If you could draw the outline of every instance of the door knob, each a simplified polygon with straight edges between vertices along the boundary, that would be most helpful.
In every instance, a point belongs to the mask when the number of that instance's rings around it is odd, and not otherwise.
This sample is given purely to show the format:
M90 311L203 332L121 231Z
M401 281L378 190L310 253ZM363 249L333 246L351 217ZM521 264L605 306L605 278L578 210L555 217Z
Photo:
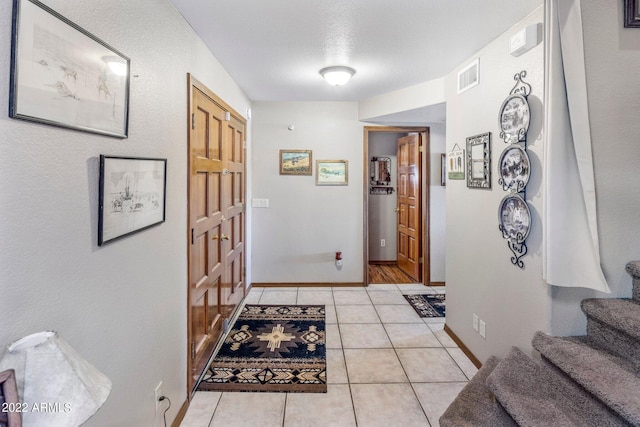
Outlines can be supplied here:
M396 208L395 207L394 212L400 212L400 208Z
M220 240L229 240L229 236L225 234L221 234L220 238L222 239Z
M213 235L212 238L212 240L216 240L220 237L217 235Z

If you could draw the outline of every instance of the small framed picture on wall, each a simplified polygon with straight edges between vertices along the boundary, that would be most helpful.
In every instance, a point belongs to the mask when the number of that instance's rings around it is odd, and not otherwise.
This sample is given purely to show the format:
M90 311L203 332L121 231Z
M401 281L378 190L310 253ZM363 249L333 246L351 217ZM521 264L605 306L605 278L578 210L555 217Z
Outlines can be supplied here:
M447 157L446 168L448 168L447 176L449 180L465 180L465 154L464 150L459 148L457 144L455 144L452 150L447 153Z
M312 150L306 150L282 149L279 153L279 165L280 175L304 175L308 176L312 175Z
M128 235L138 232L165 221L166 189L166 177L167 159L123 157L117 157L100 155L98 246L100 246Z
M316 185L328 185L341 186L348 185L348 160L316 160Z

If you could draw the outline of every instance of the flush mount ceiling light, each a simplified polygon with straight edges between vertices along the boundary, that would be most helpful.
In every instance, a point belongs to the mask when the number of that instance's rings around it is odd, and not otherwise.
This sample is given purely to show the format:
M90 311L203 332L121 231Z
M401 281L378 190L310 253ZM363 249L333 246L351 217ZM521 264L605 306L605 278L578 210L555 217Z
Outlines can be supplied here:
M332 66L321 69L319 72L328 83L335 86L343 85L347 83L355 73L355 70L349 67L343 66Z

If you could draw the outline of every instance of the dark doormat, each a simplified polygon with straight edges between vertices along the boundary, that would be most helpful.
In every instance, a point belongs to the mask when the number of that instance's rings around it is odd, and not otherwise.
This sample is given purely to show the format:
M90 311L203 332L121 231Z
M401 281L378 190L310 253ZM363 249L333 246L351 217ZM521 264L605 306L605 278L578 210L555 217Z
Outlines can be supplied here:
M421 317L445 317L445 294L412 294L410 295L404 295L404 296L419 315Z
M326 377L325 315L325 305L246 305L237 319L219 351L207 369L197 389L207 391L315 392L323 393L327 392Z

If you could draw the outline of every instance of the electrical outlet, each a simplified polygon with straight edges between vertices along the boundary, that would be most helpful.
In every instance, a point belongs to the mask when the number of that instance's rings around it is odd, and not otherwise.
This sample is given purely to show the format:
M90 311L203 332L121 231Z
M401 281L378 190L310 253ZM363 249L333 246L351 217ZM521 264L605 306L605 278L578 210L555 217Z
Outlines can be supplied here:
M473 330L477 332L478 332L479 328L479 319L477 315L475 314L473 314L473 324L472 322Z
M482 320L480 320L479 323L479 333L481 337L486 339L486 323Z
M385 239L381 239L380 243L381 247L385 247L386 245L386 241Z
M163 393L163 381L160 381L155 389L154 395L155 399L155 407L156 411L157 411L160 405L160 397L164 396Z

